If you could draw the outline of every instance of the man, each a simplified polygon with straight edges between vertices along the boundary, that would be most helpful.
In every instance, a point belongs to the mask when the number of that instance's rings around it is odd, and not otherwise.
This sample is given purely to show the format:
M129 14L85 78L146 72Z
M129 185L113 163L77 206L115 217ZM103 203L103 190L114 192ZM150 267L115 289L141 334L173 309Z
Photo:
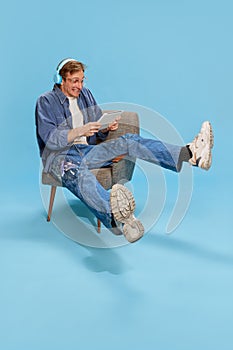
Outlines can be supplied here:
M203 123L200 133L196 136L192 142L185 146L166 144L156 140L146 139L134 134L127 134L106 143L103 142L97 145L98 140L105 140L109 131L117 130L119 118L115 119L105 130L100 129L101 125L98 121L102 114L101 110L89 89L83 87L84 79L85 65L73 59L65 59L58 65L54 79L55 84L53 90L42 95L38 98L36 106L36 124L37 138L44 167L44 171L51 173L62 181L63 186L67 188L86 204L99 220L115 234L124 234L128 242L135 242L143 236L144 230L142 223L134 217L135 203L133 196L129 190L120 184L114 185L110 193L101 186L90 170L91 169L112 164L113 159L121 155L136 157L153 163L173 171L179 172L184 161L206 170L211 167L211 150L213 146L213 136L211 124L207 121Z

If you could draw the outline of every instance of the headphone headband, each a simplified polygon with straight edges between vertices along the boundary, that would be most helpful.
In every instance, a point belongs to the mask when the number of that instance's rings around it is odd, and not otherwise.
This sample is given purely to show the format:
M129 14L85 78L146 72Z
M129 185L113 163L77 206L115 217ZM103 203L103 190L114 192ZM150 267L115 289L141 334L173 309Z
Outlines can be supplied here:
M71 58L66 58L68 59L63 59L58 65L56 69L58 72L59 74L59 72L65 64L71 61L77 61L75 59Z
M62 60L58 65L56 69L56 72L54 76L54 83L57 84L61 84L62 80L62 78L60 74L59 73L63 66L67 63L72 61L76 61L76 60L71 58L67 58L67 59Z

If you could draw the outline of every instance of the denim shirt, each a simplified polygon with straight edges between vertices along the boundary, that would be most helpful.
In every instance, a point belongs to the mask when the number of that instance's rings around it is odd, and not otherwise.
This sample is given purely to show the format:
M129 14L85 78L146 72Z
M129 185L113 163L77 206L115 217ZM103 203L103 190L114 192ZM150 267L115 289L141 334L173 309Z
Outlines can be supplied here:
M54 85L53 90L45 93L39 97L37 101L35 114L36 118L36 134L41 156L43 163L45 172L49 172L50 170L53 159L59 154L65 154L72 144L68 144L68 133L72 128L72 120L71 113L69 109L69 100L57 85ZM83 87L77 100L80 109L83 115L83 120L84 124L98 120L102 114L102 112L89 89ZM88 144L96 145L97 140L105 140L107 133L98 132L92 136L87 138Z

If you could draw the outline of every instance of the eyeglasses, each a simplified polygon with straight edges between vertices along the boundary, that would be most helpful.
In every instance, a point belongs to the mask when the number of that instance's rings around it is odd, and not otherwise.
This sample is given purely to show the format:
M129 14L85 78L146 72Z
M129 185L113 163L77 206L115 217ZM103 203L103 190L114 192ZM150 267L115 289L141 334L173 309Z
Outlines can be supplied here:
M85 76L84 79L81 80L77 78L66 78L65 80L69 81L72 85L74 85L78 83L79 84L83 85L84 84L84 80L87 78Z

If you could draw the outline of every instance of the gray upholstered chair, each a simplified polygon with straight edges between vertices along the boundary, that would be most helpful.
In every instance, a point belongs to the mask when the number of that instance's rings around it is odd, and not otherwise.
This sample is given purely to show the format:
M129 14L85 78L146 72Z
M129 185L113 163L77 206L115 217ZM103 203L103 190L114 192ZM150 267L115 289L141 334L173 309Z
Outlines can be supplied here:
M131 180L133 174L135 163L135 159L130 160L126 158L120 159L121 160L116 159L112 166L106 168L94 169L92 171L96 176L101 185L107 190L111 189L114 184L119 183L125 183ZM139 134L139 121L137 113L131 112L123 112L119 124L119 128L115 131L111 132L110 131L106 141L116 138L127 133ZM50 221L52 213L53 205L57 187L61 187L63 185L49 173L42 172L42 184L51 186L50 198L47 219L47 221ZM98 219L97 224L98 228L98 232L100 232L100 222Z

